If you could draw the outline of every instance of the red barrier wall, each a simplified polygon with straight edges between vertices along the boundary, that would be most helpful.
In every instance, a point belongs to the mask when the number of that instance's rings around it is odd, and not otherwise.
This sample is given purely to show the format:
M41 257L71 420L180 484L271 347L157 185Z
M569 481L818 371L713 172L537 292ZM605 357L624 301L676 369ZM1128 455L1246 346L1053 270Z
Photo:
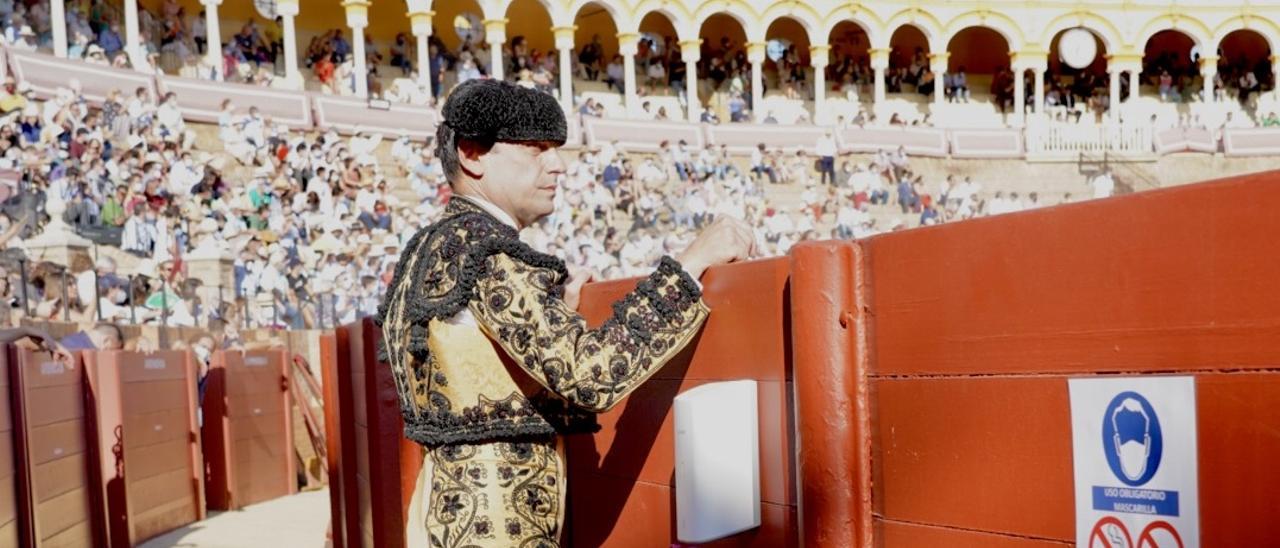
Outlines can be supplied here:
M133 546L149 538L204 518L205 514L203 472L200 438L196 422L196 372L192 356L187 351L161 351L145 354L117 351L100 351L84 353L86 372L89 377L92 418L96 423L101 464L101 487L106 504L109 545L113 547Z
M331 517L329 528L329 535L334 548L345 548L359 545L355 476L352 464L354 460L354 424L349 419L352 407L349 385L343 383L348 377L343 374L350 362L340 358L348 353L347 330L339 329L322 335L320 340L321 358L321 371L324 394L325 424Z
M19 545L26 518L19 514L19 504L18 483L20 479L15 451L15 437L11 395L14 387L11 383L11 361L7 352L0 352L0 546L10 547Z
M791 339L788 278L790 264L785 258L714 268L703 279L705 299L712 311L699 337L683 352L615 408L600 416L602 431L592 436L569 437L569 503L568 526L572 546L648 547L669 546L675 542L673 397L688 389L713 381L751 379L759 382L760 466L763 527L710 544L716 546L797 546L797 502L793 460L795 423L792 411ZM611 312L610 305L634 287L636 280L592 284L584 290L581 311L593 326L603 322Z
M96 490L98 458L91 450L96 434L87 420L85 374L80 366L69 368L46 353L35 352L7 344L6 352L13 382L11 392L16 440L15 450L20 490L20 514L24 515L27 542L31 545L48 546L85 546L102 545L105 541L105 516L101 509L102 501Z
M214 353L207 378L203 407L202 441L206 475L206 500L209 509L230 510L297 492L296 465L293 439L292 400L288 385L290 363L282 349L246 352L220 351Z
M369 318L355 324L339 327L332 338L326 335L322 340L322 365L326 379L326 426L333 425L330 448L330 478L335 492L331 494L332 530L335 546L404 547L405 515L421 463L421 452L417 445L403 437L403 424L393 377L388 365L375 361L375 348L381 332Z
M1071 423L1066 378L1104 374L1180 374L1196 376L1202 547L1268 546L1280 539L1272 493L1280 484L1280 438L1270 433L1280 421L1280 378L1275 367L1280 350L1280 295L1273 286L1280 277L1280 194L1275 172L873 237L860 244L866 257L865 309L857 319L868 329L876 546L1061 546L1075 544Z

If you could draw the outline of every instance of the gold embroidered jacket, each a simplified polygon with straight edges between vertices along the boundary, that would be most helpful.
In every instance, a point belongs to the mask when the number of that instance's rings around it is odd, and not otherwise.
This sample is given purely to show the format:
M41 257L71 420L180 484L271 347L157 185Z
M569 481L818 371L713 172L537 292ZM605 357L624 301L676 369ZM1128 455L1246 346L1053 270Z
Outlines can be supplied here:
M568 273L562 260L535 251L519 240L517 230L504 224L462 197L451 200L441 221L420 231L408 242L377 317L383 331L382 359L390 364L396 381L407 437L427 447L519 439L598 430L593 412L607 410L650 377L691 340L708 314L696 283L673 258L663 258L657 270L614 306L612 317L597 329L589 329L583 319L561 299ZM469 309L479 327L446 321Z

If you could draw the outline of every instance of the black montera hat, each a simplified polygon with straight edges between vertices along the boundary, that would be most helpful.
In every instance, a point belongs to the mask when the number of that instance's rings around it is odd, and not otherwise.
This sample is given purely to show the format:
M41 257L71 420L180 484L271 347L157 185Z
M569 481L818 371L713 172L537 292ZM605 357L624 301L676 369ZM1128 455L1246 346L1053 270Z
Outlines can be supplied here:
M550 95L503 81L491 79L475 79L463 83L453 89L444 105L442 125L452 130L457 138L485 141L553 141L560 145L566 143L567 123L561 106Z

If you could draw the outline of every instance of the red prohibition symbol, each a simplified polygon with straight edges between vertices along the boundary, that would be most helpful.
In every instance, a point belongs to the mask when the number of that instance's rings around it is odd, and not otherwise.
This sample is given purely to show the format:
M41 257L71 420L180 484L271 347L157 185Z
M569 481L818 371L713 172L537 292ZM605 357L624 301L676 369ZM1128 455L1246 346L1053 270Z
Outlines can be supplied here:
M1176 548L1183 548L1184 544L1179 534L1173 526L1167 522L1158 520L1149 523L1139 536L1137 548L1162 548L1156 541L1153 534L1156 530L1164 530L1170 533L1176 542Z
M1112 516L1105 516L1096 523L1091 532L1089 539L1089 548L1134 548L1133 542L1128 530L1120 520ZM1118 531L1123 533L1125 545L1112 545L1112 540L1104 529L1105 525L1110 525L1114 526L1112 531Z

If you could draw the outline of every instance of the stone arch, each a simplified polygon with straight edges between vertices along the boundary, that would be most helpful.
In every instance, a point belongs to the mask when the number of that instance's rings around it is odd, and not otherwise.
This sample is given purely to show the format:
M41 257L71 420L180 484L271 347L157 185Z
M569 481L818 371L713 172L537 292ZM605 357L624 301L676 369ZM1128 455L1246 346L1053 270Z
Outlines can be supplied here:
M1006 15L997 12L986 10L979 10L965 13L948 21L942 46L946 47L959 32L970 27L983 27L991 29L1002 36L1008 45L1010 51L1018 51L1023 49L1025 41L1020 28L1016 22Z
M693 21L693 27L700 30L711 16L718 14L724 14L734 19L743 28L746 38L750 42L764 42L767 27L760 26L761 19L750 4L742 0L729 0L723 3L714 3L708 2L701 4L694 14Z
M1247 30L1255 32L1264 38L1274 55L1280 45L1280 27L1273 21L1264 17L1249 15L1240 15L1227 20L1214 29L1210 43L1212 47L1209 51L1216 51L1226 37L1233 32L1241 30Z
M1187 16L1171 14L1167 14L1152 19L1146 23L1132 44L1135 48L1142 49L1155 34L1165 30L1175 30L1187 35L1197 45L1204 51L1212 35L1208 27L1202 21Z
M880 43L872 41L876 48L888 48L893 35L900 27L908 25L915 27L923 33L928 41L931 52L939 53L946 51L946 44L943 40L946 35L943 24L931 13L919 8L908 8L900 11L891 16L885 24L884 32L880 33Z
M1108 52L1118 51L1122 44L1121 33L1112 22L1095 13L1083 11L1078 11L1061 15L1049 23L1039 38L1039 43L1046 48L1058 34L1067 29L1081 27L1090 31L1100 39Z
M850 3L833 11L823 18L818 37L825 41L839 24L847 21L855 24L863 30L867 35L872 47L881 47L880 43L882 39L879 35L883 34L884 24L875 14L858 4ZM882 40L887 43L887 38Z
M762 33L766 32L775 21L782 18L789 18L798 22L805 31L810 44L825 43L825 38L821 33L821 19L808 3L800 3L783 0L775 3L766 8L760 18Z
M563 23L556 22L556 26L566 26L573 25L582 9L590 5L595 5L601 7L608 13L614 24L620 30L626 27L627 13L618 9L617 5L612 0L573 0L568 6L566 12L567 22Z
M650 14L656 12L667 18L675 29L679 40L689 40L697 38L700 25L694 24L695 18L694 14L688 11L683 3L675 3L663 0L643 0L631 10L631 17L617 21L619 32L638 33L642 21Z

